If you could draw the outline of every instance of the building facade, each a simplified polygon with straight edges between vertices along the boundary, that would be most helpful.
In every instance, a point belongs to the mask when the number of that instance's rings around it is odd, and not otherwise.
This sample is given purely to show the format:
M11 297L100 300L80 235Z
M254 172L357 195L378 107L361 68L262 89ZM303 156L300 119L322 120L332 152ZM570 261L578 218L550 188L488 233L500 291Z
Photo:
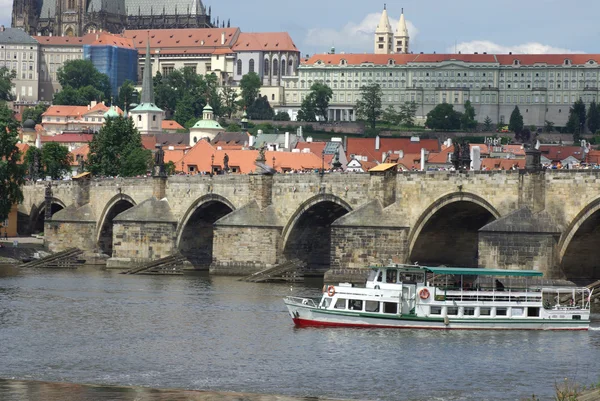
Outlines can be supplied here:
M355 106L360 97L360 87L372 84L379 84L383 94L382 98L383 108L413 101L418 105L417 116L425 117L437 104L452 103L458 111L462 111L465 101L470 100L476 111L476 118L481 123L489 116L494 123L503 122L507 123L515 106L519 106L525 125L543 126L546 121L551 121L557 126L564 126L568 120L569 110L573 103L580 98L586 103L598 101L600 82L600 54L515 55L511 54L497 55L483 54L321 54L302 61L297 76L282 78L285 91L285 108L294 119L304 98L309 94L311 85L315 82L322 82L331 87L334 93L330 105L329 116L331 121L352 121L356 119Z
M55 36L81 36L87 33L103 31L114 33L121 33L126 29L163 29L204 28L213 27L215 22L211 20L210 9L206 9L201 0L186 1L182 0L161 1L154 3L144 0L14 0L12 15L12 27L19 28L32 35ZM226 22L222 21L223 28Z
M14 71L16 75L13 80L14 86L12 92L14 97L18 102L23 103L36 102L38 99L38 73L39 47L38 42L21 30L13 28L6 28L0 25L0 68L5 67L10 71Z
M409 53L409 34L405 19L404 13L402 8L400 20L397 25L396 31L394 32L389 20L389 18L386 7L384 4L384 9L381 16L379 24L377 26L374 37L374 54L405 54Z

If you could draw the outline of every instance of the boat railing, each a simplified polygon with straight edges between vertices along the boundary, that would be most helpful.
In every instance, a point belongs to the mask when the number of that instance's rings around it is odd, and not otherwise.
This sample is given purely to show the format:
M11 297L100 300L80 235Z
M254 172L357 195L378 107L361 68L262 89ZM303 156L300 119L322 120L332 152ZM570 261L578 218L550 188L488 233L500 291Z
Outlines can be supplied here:
M308 298L294 297L288 296L284 298L290 303L293 304L314 307L316 308L318 306L315 300Z
M541 289L510 288L502 290L498 290L494 288L487 288L465 289L452 287L450 288L436 288L434 295L435 301L464 301L487 302L540 302L542 298L542 294Z

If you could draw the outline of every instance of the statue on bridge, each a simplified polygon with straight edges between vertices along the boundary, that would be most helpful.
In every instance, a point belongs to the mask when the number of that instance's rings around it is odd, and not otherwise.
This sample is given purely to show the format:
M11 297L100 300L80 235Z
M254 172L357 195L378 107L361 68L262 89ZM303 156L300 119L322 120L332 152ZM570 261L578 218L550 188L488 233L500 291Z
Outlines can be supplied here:
M52 199L53 195L52 188L52 183L51 181L46 185L45 190L45 216L44 214L45 221L49 221L51 219L52 215Z
M164 152L162 148L162 144L156 144L155 146L154 163L153 173L153 177L164 177L166 176L165 172L164 159Z
M229 157L226 152L223 160L224 172L227 173L229 172Z
M461 141L457 141L454 146L454 151L451 158L452 163L456 171L465 171L470 169L471 160L470 153L470 147L468 143L463 140Z

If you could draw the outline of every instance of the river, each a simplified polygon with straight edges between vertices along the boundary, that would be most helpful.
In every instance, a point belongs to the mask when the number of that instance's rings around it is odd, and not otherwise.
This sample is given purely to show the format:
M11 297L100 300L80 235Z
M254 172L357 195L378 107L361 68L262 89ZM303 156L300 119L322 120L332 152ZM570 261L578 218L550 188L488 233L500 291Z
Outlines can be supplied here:
M282 395L293 397L317 397L370 400L445 400L520 400L535 394L542 399L552 398L555 383L568 379L586 385L598 383L600 376L600 323L596 320L589 332L431 331L348 329L299 329L294 327L282 301L285 295L319 296L321 285L244 283L229 277L190 276L124 276L112 271L83 268L76 270L47 270L0 268L0 379L0 399L20 401L19 394L39 391L41 381L62 383L72 401L133 400L127 392L110 390L110 385ZM79 392L67 391L78 383L98 385ZM109 397L97 396L102 389L113 395ZM170 401L176 397L152 398Z

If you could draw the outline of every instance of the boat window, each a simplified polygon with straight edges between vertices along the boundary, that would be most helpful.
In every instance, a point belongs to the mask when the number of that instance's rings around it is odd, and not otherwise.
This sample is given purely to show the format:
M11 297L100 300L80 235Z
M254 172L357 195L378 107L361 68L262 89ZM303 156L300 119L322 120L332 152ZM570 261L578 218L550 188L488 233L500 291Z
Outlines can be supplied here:
M386 273L386 283L396 283L397 281L397 271L395 270L387 270Z
M507 314L507 308L496 308L496 316L506 316Z
M524 312L523 308L512 308L512 316L523 316L523 312Z
M539 317L539 308L537 307L528 307L527 310L527 316L530 317Z
M363 301L361 300L349 300L349 309L352 310L362 311L362 307Z
M376 280L378 271L372 270L370 272L367 280L370 281L374 281Z
M379 271L379 273L377 277L377 281L380 282L382 282L382 271Z
M447 315L458 315L458 307L448 307L447 311Z
M346 309L346 299L342 299L341 298L337 299L334 309Z
M331 302L331 298L324 298L322 301L322 305L320 305L324 308L328 308L330 306Z
M581 315L573 315L572 318L572 320L581 320Z
M431 315L441 315L442 308L438 306L432 306L430 312Z
M398 308L398 303L384 302L384 313L391 314L397 314Z
M491 314L491 308L480 308L480 316L490 316Z
M370 312L379 312L380 304L378 301L365 301L365 311Z
M424 277L422 273L405 273L401 275L400 280L401 282L406 283L419 283L424 282Z
M475 308L473 307L464 307L463 315L468 316L474 316L475 314Z

